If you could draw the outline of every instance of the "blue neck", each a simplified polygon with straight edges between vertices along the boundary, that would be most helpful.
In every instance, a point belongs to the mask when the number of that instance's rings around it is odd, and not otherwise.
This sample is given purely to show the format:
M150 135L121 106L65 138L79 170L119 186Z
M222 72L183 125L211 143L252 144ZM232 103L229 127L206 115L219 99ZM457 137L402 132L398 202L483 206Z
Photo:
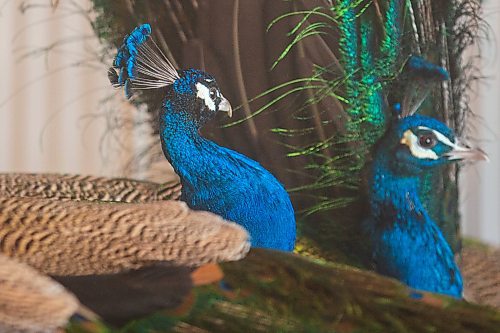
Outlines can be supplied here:
M198 128L190 121L185 119L185 114L176 112L166 112L162 118L160 127L162 140L162 147L166 157L180 178L183 186L183 192L208 186L206 179L200 177L200 175L207 175L215 173L220 177L227 177L236 176L234 168L229 168L226 163L222 163L220 156L226 150L213 142L202 137L199 132Z
M190 122L183 119L183 115L179 113L167 112L162 117L160 126L162 147L165 156L181 179L184 186L197 186L199 182L198 178L192 175L196 175L196 171L207 167L203 157L206 153L205 148L209 141L200 136L198 129Z
M202 137L197 126L182 112L176 112L167 109L162 117L160 126L162 147L164 154L180 178L183 188L182 192L184 200L189 193L198 193L204 189L213 192L214 184L220 185L239 180L250 168L252 172L260 174L265 171L258 163L234 151L230 150Z
M174 111L171 103L167 101L160 120L160 130L162 146L165 155L181 179L182 187L182 194L181 199L187 203L191 209L209 211L221 216L227 220L235 222L245 227L251 236L252 246L270 248L289 251L294 249L296 231L294 211L287 192L274 176L256 162L247 157L232 150L220 146L202 137L199 132L198 127L190 118L188 114L182 111ZM182 104L178 101L175 110L182 110ZM176 101L181 99L177 97Z
M380 156L375 161L373 167L373 173L370 185L370 202L373 216L381 216L385 212L388 205L392 205L400 213L406 213L413 210L426 214L424 209L418 197L419 183L420 180L418 176L410 176L404 177L393 173L389 165L389 158L384 156Z
M373 173L370 185L370 202L372 215L367 228L372 238L374 249L374 259L379 272L396 278L415 288L461 297L462 289L462 282L459 270L455 263L453 254L448 244L437 226L427 213L418 196L420 180L419 176L410 176L404 177L395 174L391 171L389 155L379 152L373 166Z

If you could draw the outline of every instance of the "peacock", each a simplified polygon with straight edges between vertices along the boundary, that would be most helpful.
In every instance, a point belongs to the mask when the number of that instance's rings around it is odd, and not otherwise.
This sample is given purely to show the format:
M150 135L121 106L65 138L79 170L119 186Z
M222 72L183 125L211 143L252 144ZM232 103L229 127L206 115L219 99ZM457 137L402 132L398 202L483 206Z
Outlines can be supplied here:
M151 204L131 204L78 202L49 199L13 197L0 199L1 214L2 248L8 256L27 263L54 278L76 294L82 303L96 312L108 323L120 325L129 319L163 310L151 317L128 324L124 331L157 330L193 330L197 328L218 332L250 330L295 332L304 330L329 331L345 326L368 330L383 327L387 330L424 326L430 329L461 331L471 328L486 332L491 331L500 323L500 316L491 310L425 294L416 301L414 293L395 281L342 265L314 262L292 254L255 249L244 261L221 266L223 271L204 266L195 270L178 265L196 265L213 259L219 261L228 251L235 250L233 259L239 258L248 246L247 236L240 228L213 218L212 214L189 211L185 204L170 201ZM78 332L100 332L103 326L73 321L67 330ZM224 227L211 238L207 233L215 228ZM359 307L361 311L347 311L354 306ZM367 321L366 313L376 316ZM448 318L453 325L444 322L442 318ZM192 287L196 295L193 303Z
M95 28L99 37L111 44L113 49L121 44L123 33L133 28L133 22L150 21L155 23L154 36L163 52L175 63L188 67L207 67L215 74L229 99L241 104L235 123L221 128L208 127L208 135L256 159L275 174L290 188L294 206L298 212L298 233L296 253L367 268L376 266L363 223L371 213L368 183L371 163L375 156L373 147L384 135L393 122L389 106L411 96L426 85L414 83L419 80L403 72L411 54L421 55L449 70L449 78L435 84L421 106L420 113L431 115L452 128L459 137L466 137L468 106L467 99L469 79L476 77L473 64L467 64L462 56L463 50L474 43L484 31L478 2L467 0L449 0L442 2L389 0L379 1L318 1L262 2L233 0L222 3L206 1L179 3L171 7L165 3L135 3L130 7L120 4L94 1L96 12ZM422 174L418 196L430 218L437 224L454 253L459 255L462 244L458 232L458 173L461 164L449 163L443 166L430 169ZM153 134L159 133L159 124L156 120L156 105L163 95L147 91L135 96L135 102L146 103L153 115L151 125ZM468 269L464 274L466 288L482 285L480 276ZM478 300L477 290L465 290L468 298ZM474 267L467 256L461 266ZM497 293L483 286L482 295ZM226 38L225 31L232 31L231 38Z
M296 38L290 47L284 47L284 54L294 59L293 46L300 56L299 67L309 58L323 66L311 74L310 81L302 81L310 101L307 105L311 114L299 114L305 125L296 128L277 127L274 132L283 134L282 141L289 143L292 137L306 138L312 131L311 119L316 119L315 104L325 108L313 126L319 138L316 142L297 148L290 156L308 157L307 172L316 171L319 175L312 183L301 187L303 193L320 192L312 210L316 215L305 215L299 226L298 252L366 267L371 267L374 255L363 236L365 227L358 224L371 212L369 190L364 198L358 194L368 179L362 172L374 154L371 148L384 134L391 123L384 107L388 100L402 98L401 93L419 89L419 85L411 85L411 79L401 74L401 64L407 63L404 54L427 52L451 69L450 79L441 84L444 89L450 89L450 84L465 85L465 75L459 73L459 65L450 53L469 41L460 39L461 35L448 39L446 47L440 44L443 50L449 49L449 54L431 54L433 43L445 43L430 32L425 19L434 19L452 28L456 17L461 16L472 21L470 30L478 24L473 4L456 4L448 7L426 4L434 17L426 17L418 5L400 1L374 2L365 8L361 3L350 1L334 4L319 0L310 5L298 0L287 8L290 14L275 14L278 18L272 21L272 28L291 17L292 35ZM439 228L444 228L444 244L449 241L453 253L460 246L456 237L456 226L452 226L454 214L439 206L443 201L432 199L448 191L457 194L452 184L454 168L448 164L445 168L431 168L422 176L418 195L425 206L430 219L436 221ZM458 132L462 131L461 119L463 115L460 90L452 89L442 93L442 106L431 112L450 113L444 115ZM212 58L212 45L208 37L191 29L202 19L175 24L166 31L192 31L191 38L205 43L180 43L182 48L201 47L207 55L205 59L212 64L217 62ZM226 24L244 30L246 26L234 22L243 18L235 13L239 10L252 11L264 7L281 8L277 5L251 5L246 2L236 1L232 4L218 5L212 16L217 17L232 7L235 11L234 21ZM176 8L176 15L198 18L201 12L189 5ZM136 5L132 16L136 19L149 18L145 5ZM124 29L119 19L114 20L106 16L108 6L96 5L104 13L100 18ZM339 33L338 41L333 42L326 33L330 27ZM248 118L244 125L252 128L252 122L259 123L259 118ZM170 32L168 46L174 45L178 36ZM274 65L276 71L287 58L282 56ZM228 78L227 68L215 66ZM456 112L452 110L447 98L453 101ZM303 208L300 197L296 196L295 201ZM331 15L333 23L325 19L325 15ZM171 55L176 49L163 49ZM369 26L374 19L377 23L373 29ZM332 123L337 133L330 134ZM431 184L440 184L434 192ZM259 152L268 148L257 145ZM448 195L445 200L452 200L455 195ZM138 98L145 102L149 95ZM457 268L452 258L449 265ZM339 108L339 100L347 105ZM400 86L390 83L399 80ZM255 141L247 140L255 147ZM311 223L303 223L313 217ZM274 120L275 126L282 125ZM325 107L325 100L331 103ZM155 35L162 39L160 32ZM231 138L238 136L233 132Z
M409 289L396 281L346 265L326 262L321 257L333 258L338 254L324 250L339 243L319 242L326 239L332 241L331 230L337 229L344 232L338 225L312 224L309 216L308 223L316 228L316 235L323 236L314 238L302 228L303 242L299 243L300 251L316 258L312 260L293 254L262 249L253 249L245 259L221 265L223 278L220 283L196 287L194 293L196 297L173 312L161 313L126 326L124 331L170 330L183 332L200 330L217 332L232 331L281 331L286 332L309 331L323 332L340 331L363 331L372 332L381 331L468 332L473 331L496 332L500 322L499 314L494 310L443 297ZM344 4L342 15L349 16L343 23L352 23L358 17L351 7ZM375 142L386 133L384 118L378 124L385 127L375 132L380 134L370 137L374 132L367 132L366 139ZM362 154L364 146L359 150L353 150L360 156L346 155L357 164L365 164ZM136 2L130 5L137 8L148 7L149 3ZM360 209L344 209L343 213L350 210L353 216L364 212ZM378 80L366 80L365 84L377 87ZM5 209L7 217L20 209ZM356 121L347 128L351 131L357 130ZM114 3L100 2L101 6L113 7ZM361 244L350 248L346 252L355 252ZM10 205L22 200L15 198L8 201ZM30 198L35 205L40 199ZM203 0L199 5L201 9L205 9ZM127 206L132 211L139 206ZM342 148L341 144L336 143L334 148ZM396 26L392 21L386 28ZM300 247L316 245L305 250ZM185 4L177 4L176 11ZM373 98L378 104L383 99ZM286 133L285 129L280 127L279 132ZM89 205L78 213L86 212ZM384 114L387 108L379 108ZM252 1L253 6L262 5ZM209 9L218 12L215 6ZM41 197L47 194L40 190ZM46 214L37 214L41 219ZM178 25L187 21L176 21ZM133 220L148 221L139 218ZM351 164L347 169L353 170ZM156 15L160 11L152 11Z
M125 39L114 61L114 66L120 73L110 68L109 77L114 86L124 87L127 97L131 97L134 89L146 89L159 88L164 89L165 96L159 116L161 141L163 152L180 178L182 189L181 200L186 202L192 209L209 211L242 225L251 234L252 246L292 251L295 245L296 229L294 211L288 193L275 177L258 163L232 150L222 147L200 135L200 129L219 112L227 112L230 117L233 112L230 103L221 93L214 77L207 73L194 69L177 71L163 55L151 37L151 25L143 24L134 29Z
M121 329L126 332L149 331L190 331L202 329L215 332L236 331L330 331L348 327L364 331L414 329L424 327L429 330L465 332L471 329L491 333L500 324L500 316L493 310L424 293L417 294L396 281L343 265L317 262L286 252L254 248L244 260L219 266L205 265L195 269L200 263L240 259L249 247L248 236L239 225L226 223L211 213L190 211L185 204L173 201L148 204L102 203L62 201L52 199L13 197L0 199L0 216L2 252L49 275L74 293L83 305L100 315L107 325L121 326L131 319L137 319ZM66 328L69 332L95 332L110 331L102 323L85 321L76 316ZM43 308L27 308L28 314L21 313L20 320L27 321ZM7 320L0 317L0 325L13 325ZM36 319L40 326L50 317ZM26 300L35 297L34 291L30 290ZM74 307L64 309L68 315L75 311ZM63 319L53 325L64 325ZM28 281L20 279L24 288ZM23 324L18 320L14 329ZM95 319L83 312L87 319ZM15 275L9 274L8 279L14 279Z
M369 184L371 213L365 225L366 230L372 242L374 263L377 271L385 275L392 276L414 288L450 295L458 298L462 298L463 286L461 273L454 260L454 254L438 226L429 215L419 196L422 174L428 170L452 162L464 160L478 160L487 159L486 155L479 150L460 145L452 130L440 121L430 117L412 114L413 109L407 105L393 122L385 135L376 145Z
M500 294L498 291L500 287L500 250L492 246L486 246L478 242L469 242L462 251L462 255L460 267L462 273L464 277L464 298L469 301L480 304L485 304L496 308L500 308Z
M153 67L151 59L154 55L151 47L146 47L142 49L135 44L143 45L151 32L149 25L142 25L135 29L130 35L125 38L124 44L115 60L115 66L120 70L118 74L114 71L110 72L111 81L116 85L120 86L124 86L127 97L131 97L134 84L137 84L136 88L153 88L155 81L160 88L163 85L173 85L173 95L186 92L193 94L196 90L196 94L203 104L203 108L215 112L220 106L227 103L224 97L216 90L212 92L206 87L198 86L200 79L205 79L206 83L210 83L215 81L212 77L202 72L195 70L189 70L181 73L187 76L188 84L182 82L182 77L175 78L175 73L170 75L164 74L163 77L168 78L174 77L173 83L165 82L161 82L162 76L151 71ZM429 251L428 256L436 255L440 258L429 264L441 264L440 252L443 251L445 258L445 266L443 270L439 271L437 277L424 276L433 269L427 270L423 269L425 275L421 275L419 270L415 268L415 263L402 268L397 267L406 273L409 271L408 276L392 275L399 278L413 287L448 294L459 297L462 292L461 278L457 268L453 261L453 255L448 245L437 227L425 214L422 206L417 207L418 197L411 198L414 202L414 207L411 209L416 209L418 213L424 216L424 221L428 224L431 231L429 236L434 242L437 237L436 244L424 244ZM441 146L448 146L442 151L438 151L445 156L449 156L449 158L444 158L439 162L443 163L449 160L461 159L467 156L467 149L454 143L455 139L450 129L440 122L428 117L411 116L403 117L402 126L393 126L397 129L389 128L387 137L392 138L394 131L405 136L403 137L397 137L396 144L387 139L382 141L381 145L393 153L393 147L401 148L397 145L405 144L403 139L407 139L407 150L412 153L416 150L418 154L417 146L411 145L416 142L412 137L416 137L412 130L421 130L418 134L425 136L425 139L434 140L433 135L440 138L439 142ZM185 165L187 158L184 156L190 156L183 151L183 146L192 139L195 143L197 141L188 136L187 140L184 132L181 140L177 141L177 136L176 130L180 127L181 131L186 131L183 123L192 116L190 115L181 114L182 125L178 124L178 115L179 111L176 111L176 103L167 98L163 103L163 108L167 110L168 118L164 119L164 114L160 112L160 131L164 153L169 161L173 164L174 168L181 175L181 182L183 177L190 177L189 173L184 170L185 166L179 166L172 155L178 154ZM373 183L370 184L373 191L371 195L372 212L374 220L379 218L378 212L383 215L387 212L389 204L386 203L387 198L393 199L397 199L396 195L381 186L380 191L374 190L381 183L377 181L378 176L390 178L389 170L385 164L379 161L386 161L394 157L388 154L385 155L380 152L375 152ZM403 178L410 172L419 173L415 169L434 166L427 160L430 152L422 156L413 156L416 158L420 157L424 160L419 161L423 166L413 161L413 165L410 163L405 164L409 159L407 154L402 157L401 164L397 164L396 171L402 172L396 177L399 185L404 184L408 180ZM389 258L387 255L389 251L384 252L384 245L375 248L374 255L381 267L385 268L391 265L407 262L407 257L399 257L395 255ZM404 235L408 233L403 232L398 234L396 232L397 242L393 240L392 244L398 246L412 254L414 244L419 242L400 242L402 233ZM414 179L415 184L412 184L416 189L411 188L407 189L402 186L397 186L395 181L392 186L403 192L404 199L407 200L407 196L412 193L416 196L417 190L418 179ZM193 130L198 134L198 129L207 121L203 117L203 112L199 112L194 119L195 126ZM439 282L450 270L452 283L446 283L444 288L440 286L436 287L433 283ZM157 63L157 67L170 69L174 67L164 58L165 63L161 66ZM379 220L381 224L392 224L386 220L387 216L385 216ZM183 107L193 104L182 100L178 103ZM188 182L183 182L183 192L187 186L194 187L192 183ZM176 134L167 136L168 141L164 140L165 132ZM203 168L201 164L192 170L198 171ZM407 219L398 224L412 224ZM378 197L376 196L382 192L388 197ZM401 170L403 166L408 168L408 170ZM397 229L398 222L396 226L392 225L393 229ZM226 111L230 112L231 108L226 108ZM192 150L196 147L188 145ZM141 65L136 68L136 62ZM147 72L141 68L148 68ZM181 85L181 88L176 87L177 84ZM416 232L411 228L409 228L411 232ZM255 230L258 234L262 230ZM174 129L168 125L173 124ZM393 252L398 253L399 248ZM156 59L161 59L159 54ZM409 62L416 61L412 58ZM392 185L389 181L389 189ZM414 227L420 223L414 223ZM390 271L385 273L391 275ZM431 151L435 147L430 147ZM198 183L193 182L195 186ZM383 259L389 259L384 262ZM429 266L435 269L435 266ZM122 52L126 53L125 57ZM400 262L396 261L401 258ZM196 88L192 88L193 84ZM182 172L186 172L183 176ZM457 151L450 151L453 149Z

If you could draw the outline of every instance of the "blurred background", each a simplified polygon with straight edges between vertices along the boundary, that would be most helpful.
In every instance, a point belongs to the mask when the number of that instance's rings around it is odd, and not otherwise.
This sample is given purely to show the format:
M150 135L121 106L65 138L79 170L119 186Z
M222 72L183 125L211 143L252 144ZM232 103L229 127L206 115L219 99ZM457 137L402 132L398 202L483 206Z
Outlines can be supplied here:
M0 2L0 61L5 64L0 89L1 138L6 144L1 146L0 170L10 172L58 172L113 176L129 176L144 177L136 167L133 172L127 165L142 144L147 144L148 136L141 132L140 126L123 126L124 119L129 119L135 123L140 122L141 115L124 97L122 92L111 88L106 73L112 58L106 56L107 50L98 39L91 23L95 18L90 0L71 0L56 8L53 1L25 1L12 0Z
M500 4L493 0L482 1L483 11L483 16L491 29L490 39L481 41L479 51L480 49L479 67L483 78L473 86L474 93L471 102L471 108L476 116L473 133L474 141L488 153L490 159L490 163L479 163L475 165L466 167L461 176L461 206L463 214L462 222L463 230L466 235L480 239L492 244L500 245L500 223L498 219L500 213L500 86Z
M72 0L53 8L58 1L42 0L33 1L1 0L0 5L0 62L2 66L0 88L0 172L55 172L148 178L147 168L140 165L130 166L131 158L149 144L148 126L124 126L123 119L129 119L131 124L142 124L148 116L144 113L136 112L134 107L125 100L121 91L114 91L108 82L106 71L112 60L102 42L97 38L92 25L94 16L90 0ZM500 32L500 6L496 0L483 1L483 14L492 31L489 40L480 41L481 58L476 61L484 78L474 84L471 105L474 115L470 133L470 142L481 147L489 154L490 162L467 166L462 171L460 185L460 205L462 213L462 230L465 235L496 245L500 245L500 147L500 62L499 58ZM172 177L171 171L162 164L165 178ZM471 51L471 58L477 54ZM118 104L120 115L116 114Z

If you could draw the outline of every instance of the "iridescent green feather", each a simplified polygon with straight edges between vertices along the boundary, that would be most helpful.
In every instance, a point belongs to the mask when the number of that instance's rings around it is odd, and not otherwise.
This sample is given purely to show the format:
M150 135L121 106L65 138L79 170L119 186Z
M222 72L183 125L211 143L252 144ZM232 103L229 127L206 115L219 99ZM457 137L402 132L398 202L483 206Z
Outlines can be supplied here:
M224 264L222 268L225 275L224 284L200 287L195 290L192 306L183 311L165 312L128 324L121 332L232 332L400 332L439 333L496 332L500 324L500 314L491 309L461 302L450 298L412 291L397 281L347 266L332 263L316 262L291 254L256 249L242 261ZM75 324L69 332L80 332Z

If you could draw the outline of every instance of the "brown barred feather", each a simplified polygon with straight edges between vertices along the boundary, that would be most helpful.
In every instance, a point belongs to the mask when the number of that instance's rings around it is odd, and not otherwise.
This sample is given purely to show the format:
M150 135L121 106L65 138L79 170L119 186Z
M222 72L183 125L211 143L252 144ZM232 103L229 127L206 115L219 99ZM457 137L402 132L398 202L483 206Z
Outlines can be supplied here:
M29 266L0 254L0 332L52 332L66 324L70 316L76 312L79 306L78 300L58 283L51 279L42 275Z
M170 262L177 265L196 266L208 263L241 259L248 251L250 246L248 233L235 223L225 221L218 216L207 212L195 212L190 210L185 203L178 201L168 201L140 204L116 203L99 203L68 201L58 201L47 199L0 197L0 252L29 264L46 274L53 275L70 275L109 274L131 269L137 269L155 262Z
M3 184L3 189L10 188L12 197L0 196L0 252L28 264L55 279L78 296L80 301L110 324L122 325L128 321L165 308L171 309L182 305L193 286L220 280L223 274L216 265L195 268L200 265L240 259L245 256L250 247L248 234L242 227L211 213L191 211L184 202L170 200L140 203L94 202L68 200L72 198L89 198L86 184L97 184L101 190L106 183L109 200L123 199L131 196L118 194L126 187L124 180L110 180L68 175L62 182L60 176L51 176L21 175L2 179L21 180ZM43 198L21 197L14 195L28 195L57 197L57 189L68 196L58 196L66 200L56 200ZM164 194L162 188L151 186L156 196L148 194L152 201ZM43 185L54 179L56 186L44 192L38 189L47 189ZM22 192L20 184L31 184ZM148 196L135 196L146 201ZM79 196L70 196L77 192ZM149 185L153 183L137 183Z
M180 183L176 181L160 184L152 182L142 181L123 178L112 178L89 176L62 174L46 174L0 173L0 196L7 197L26 197L49 198L61 200L78 200L112 202L130 202L141 203L165 200L176 200L180 197L181 189Z
M465 245L462 250L462 258L461 269L464 280L464 297L469 301L494 307L500 310L500 249L489 248L485 246L469 245Z

